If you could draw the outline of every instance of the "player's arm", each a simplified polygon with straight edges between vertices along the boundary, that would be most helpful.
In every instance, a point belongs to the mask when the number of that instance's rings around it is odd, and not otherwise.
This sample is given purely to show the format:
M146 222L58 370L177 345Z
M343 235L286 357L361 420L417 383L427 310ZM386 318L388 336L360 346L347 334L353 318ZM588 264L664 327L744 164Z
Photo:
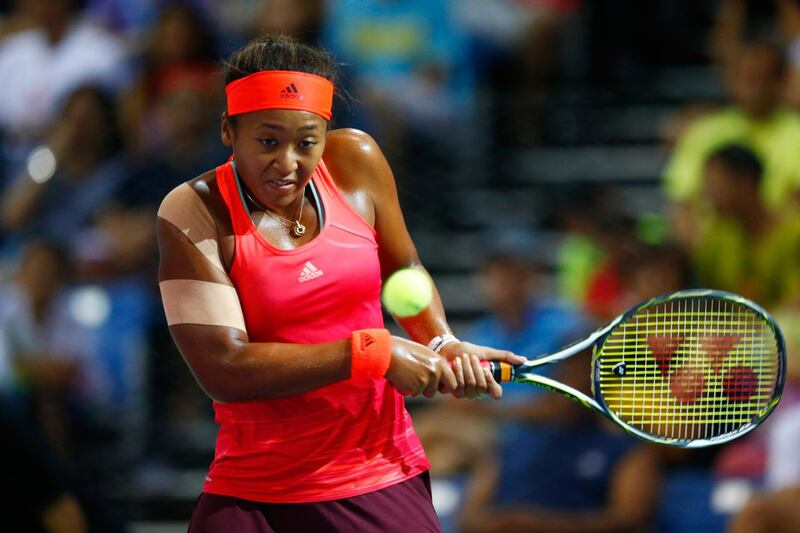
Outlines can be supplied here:
M374 226L377 236L383 280L400 268L424 269L406 226L399 201L394 176L379 146L369 135L354 129L344 129L329 133L325 153L325 160L338 185ZM453 368L459 383L458 396L465 395L469 397L488 391L495 397L500 397L502 390L487 371L481 367L480 359L505 361L518 364L525 360L508 352L481 347L466 343L455 343L443 347L440 353L449 361L453 361ZM434 284L433 297L430 305L417 316L403 318L395 317L399 325L406 331L410 338L423 345L427 345L434 337L453 334L448 324L440 296Z
M349 378L351 374L351 344L349 339L317 344L261 343L250 342L237 293L224 267L220 246L219 219L199 195L210 196L210 192L200 187L193 188L187 184L174 190L162 203L157 223L157 232L160 252L159 283L170 332L183 357L199 384L209 396L218 401L230 402L289 396L311 390ZM420 394L431 380L424 367L399 364L396 369L399 376L395 385L405 394ZM393 359L403 356L408 347L398 338L392 345Z
M382 152L374 139L364 132L352 129L342 129L329 134L324 157L328 167L348 199L365 218L374 225L377 235L382 277L384 281L395 271L407 267L424 270L413 242L408 232L400 206L395 181L391 170ZM435 287L431 305L415 317L395 318L412 340L425 345L437 335L453 334L446 320L440 297Z

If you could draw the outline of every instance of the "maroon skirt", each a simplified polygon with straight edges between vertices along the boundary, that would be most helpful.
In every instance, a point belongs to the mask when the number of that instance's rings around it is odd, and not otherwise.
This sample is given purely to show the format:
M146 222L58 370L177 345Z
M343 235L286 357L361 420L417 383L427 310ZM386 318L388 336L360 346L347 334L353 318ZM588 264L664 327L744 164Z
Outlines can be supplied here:
M441 527L432 504L429 472L384 489L353 497L323 502L291 504L277 504L253 502L232 497L204 493L198 498L189 527L189 533L281 533L304 532L359 532L370 533L441 532Z

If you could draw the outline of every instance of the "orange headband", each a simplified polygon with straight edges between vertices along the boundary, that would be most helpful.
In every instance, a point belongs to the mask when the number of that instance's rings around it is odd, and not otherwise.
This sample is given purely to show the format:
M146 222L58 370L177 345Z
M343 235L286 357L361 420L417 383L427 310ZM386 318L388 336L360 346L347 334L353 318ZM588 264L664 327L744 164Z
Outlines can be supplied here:
M283 109L309 111L330 121L334 87L330 81L320 76L294 71L261 71L236 80L226 86L228 116L266 109Z

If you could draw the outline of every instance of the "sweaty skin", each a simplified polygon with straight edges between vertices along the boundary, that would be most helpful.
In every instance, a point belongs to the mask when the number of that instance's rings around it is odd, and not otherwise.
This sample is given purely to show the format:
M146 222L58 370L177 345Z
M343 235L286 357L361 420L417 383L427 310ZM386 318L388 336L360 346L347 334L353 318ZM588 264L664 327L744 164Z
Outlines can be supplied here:
M225 270L220 261L219 245L215 222L202 200L189 184L184 183L173 190L162 203L158 212L158 217L164 219L183 233L208 260L214 266L224 272Z

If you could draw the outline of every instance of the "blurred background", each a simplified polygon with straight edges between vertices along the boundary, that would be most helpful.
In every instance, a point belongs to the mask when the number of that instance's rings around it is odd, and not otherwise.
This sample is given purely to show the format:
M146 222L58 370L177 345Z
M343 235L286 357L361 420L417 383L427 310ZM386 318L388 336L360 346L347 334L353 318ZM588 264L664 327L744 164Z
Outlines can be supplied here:
M202 394L169 337L156 284L155 211L167 191L228 159L217 130L224 105L220 61L236 48L264 32L280 32L328 48L342 65L342 87L351 97L336 104L334 126L363 128L380 142L394 170L408 227L440 290L454 331L461 338L535 356L577 340L645 297L683 288L708 287L738 292L766 306L783 328L789 344L789 376L784 400L766 424L744 439L708 450L686 451L643 445L565 399L520 386L508 386L503 401L410 400L409 406L432 463L434 500L445 531L661 531L800 531L800 360L800 113L800 0L432 0L9 0L0 2L0 394L7 481L0 509L29 523L27 531L69 531L75 516L83 516L91 531L183 532L212 456L216 430L210 400ZM574 359L552 371L558 379L588 390L588 359Z

